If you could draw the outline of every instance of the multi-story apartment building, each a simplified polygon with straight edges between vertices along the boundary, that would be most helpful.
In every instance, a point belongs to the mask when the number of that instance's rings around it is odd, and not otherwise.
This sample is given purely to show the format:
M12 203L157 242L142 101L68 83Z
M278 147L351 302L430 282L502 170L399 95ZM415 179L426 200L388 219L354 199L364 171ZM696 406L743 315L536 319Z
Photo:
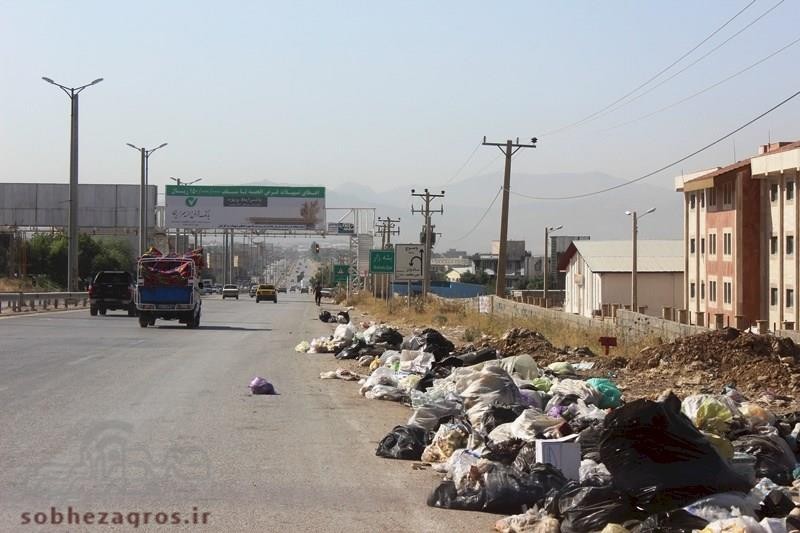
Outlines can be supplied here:
M748 326L758 320L769 320L776 327L783 327L788 302L791 297L792 321L797 322L794 296L797 262L794 252L794 237L797 233L797 209L793 199L798 160L791 147L800 148L800 143L775 143L761 147L759 155L727 166L676 178L676 190L684 194L684 298L692 323L713 325L719 317L724 325ZM787 269L795 268L792 278L786 278Z

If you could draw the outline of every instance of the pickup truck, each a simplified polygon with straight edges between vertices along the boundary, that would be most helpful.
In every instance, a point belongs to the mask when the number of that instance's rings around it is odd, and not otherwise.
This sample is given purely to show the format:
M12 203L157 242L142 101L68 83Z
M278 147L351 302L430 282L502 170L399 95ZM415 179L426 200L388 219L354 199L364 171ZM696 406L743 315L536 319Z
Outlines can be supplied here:
M136 316L136 306L134 300L134 290L135 284L132 276L129 272L121 271L101 271L95 275L88 289L91 316L105 315L108 310L126 310L129 316Z
M155 325L156 319L177 320L191 329L199 326L202 306L201 293L202 284L198 277L199 266L192 257L164 256L144 256L139 261L137 267L136 305L139 315L139 325L143 328Z

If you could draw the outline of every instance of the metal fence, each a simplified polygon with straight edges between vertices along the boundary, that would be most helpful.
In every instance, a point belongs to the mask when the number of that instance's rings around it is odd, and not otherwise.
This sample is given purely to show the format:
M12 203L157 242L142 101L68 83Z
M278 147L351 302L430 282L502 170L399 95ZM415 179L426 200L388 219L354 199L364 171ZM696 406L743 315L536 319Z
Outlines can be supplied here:
M7 312L30 312L53 309L67 309L70 307L87 307L88 303L88 292L53 292L31 293L16 292L14 293L0 293L0 314Z

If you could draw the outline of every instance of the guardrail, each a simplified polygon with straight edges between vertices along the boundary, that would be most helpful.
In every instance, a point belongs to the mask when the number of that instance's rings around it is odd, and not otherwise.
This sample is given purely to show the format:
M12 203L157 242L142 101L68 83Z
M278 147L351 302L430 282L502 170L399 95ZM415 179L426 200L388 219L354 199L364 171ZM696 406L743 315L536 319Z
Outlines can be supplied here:
M0 293L0 315L4 312L17 312L47 310L51 308L58 309L61 307L65 308L82 306L87 308L89 299L88 292L53 292L31 293L16 292L14 293Z

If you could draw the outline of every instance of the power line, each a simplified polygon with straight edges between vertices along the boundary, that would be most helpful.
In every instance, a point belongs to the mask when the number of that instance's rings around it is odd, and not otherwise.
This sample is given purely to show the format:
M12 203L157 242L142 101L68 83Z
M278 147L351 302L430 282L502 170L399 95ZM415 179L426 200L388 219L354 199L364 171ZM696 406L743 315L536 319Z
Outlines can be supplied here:
M469 163L481 145L481 143L478 143L470 154L466 160L459 168L442 186L448 185L458 176Z
M790 101L800 94L800 90L793 94L759 115L719 138L699 149L653 171L632 180L610 187L596 191L568 196L544 197L533 196L511 191L514 195L534 200L566 200L584 198L612 191L644 180L650 177L685 161L716 145L754 123Z
M652 112L638 117L631 120L603 130L603 132L612 130L632 124L639 121L650 117L674 107L698 96L748 71L794 45L800 42L800 36L798 38L774 52L743 69L705 88L690 95Z
M695 60L665 79L641 93L594 118L592 120L608 113L616 111L645 96L676 77L709 56L716 51L759 21L787 0L779 0L777 3L730 37Z
M650 78L618 99L599 110L592 113L572 123L544 133L542 137L555 134L570 129L594 118L624 100L652 82L685 58L695 51L728 25L754 4L756 0L752 1L696 45L677 59Z
M482 215L476 224L463 236L453 240L453 242L457 242L462 240L466 238L472 234L481 224L497 200L500 194L503 189L502 185L498 190L495 196Z

